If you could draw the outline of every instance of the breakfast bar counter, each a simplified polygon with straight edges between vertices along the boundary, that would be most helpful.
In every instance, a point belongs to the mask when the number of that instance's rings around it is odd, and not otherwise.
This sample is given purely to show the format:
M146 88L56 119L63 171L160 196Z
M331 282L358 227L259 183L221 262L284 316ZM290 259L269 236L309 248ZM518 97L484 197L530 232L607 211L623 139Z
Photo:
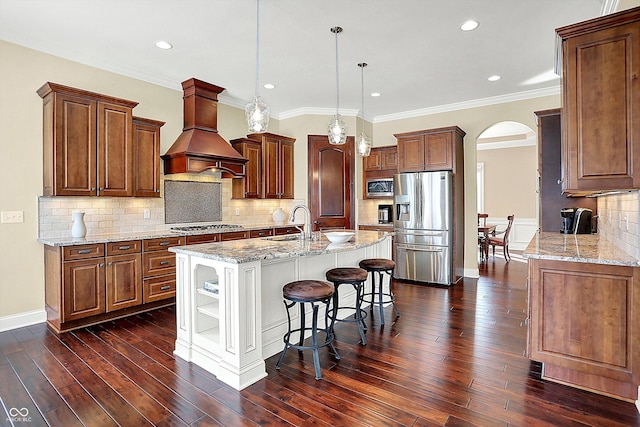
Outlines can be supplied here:
M368 258L391 258L391 236L386 233L371 231L356 231L350 241L343 243L330 243L322 233L314 240L303 240L291 235L173 247L169 250L176 253L176 299L177 333L175 355L200 366L217 376L222 381L239 390L266 376L265 359L281 351L283 346L282 338L287 330L287 315L282 298L282 287L289 282L306 279L325 280L325 271L336 267L357 266L360 260ZM340 290L340 306L355 304L355 293ZM300 315L295 311L292 320Z

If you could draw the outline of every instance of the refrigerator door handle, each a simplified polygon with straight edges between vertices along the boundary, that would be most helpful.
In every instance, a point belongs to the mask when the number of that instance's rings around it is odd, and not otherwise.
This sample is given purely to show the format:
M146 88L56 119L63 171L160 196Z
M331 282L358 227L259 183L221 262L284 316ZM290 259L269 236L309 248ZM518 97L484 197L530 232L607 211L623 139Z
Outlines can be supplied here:
M412 251L427 252L443 252L445 248L424 247L411 245L407 245L397 244L396 246L401 249L407 249Z

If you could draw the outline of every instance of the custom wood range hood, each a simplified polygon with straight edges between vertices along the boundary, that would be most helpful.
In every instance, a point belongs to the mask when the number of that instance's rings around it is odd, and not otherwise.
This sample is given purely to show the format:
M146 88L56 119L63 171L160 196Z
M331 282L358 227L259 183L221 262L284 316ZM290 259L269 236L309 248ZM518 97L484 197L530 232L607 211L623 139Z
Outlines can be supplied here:
M218 94L225 90L221 87L192 78L181 83L184 93L183 99L184 103L183 112L184 122L183 131L165 154L160 157L164 160L164 175L182 173L199 173L213 168L222 172L222 177L227 178L245 176L245 164L248 160L239 153L223 138L219 134L217 128L217 112Z

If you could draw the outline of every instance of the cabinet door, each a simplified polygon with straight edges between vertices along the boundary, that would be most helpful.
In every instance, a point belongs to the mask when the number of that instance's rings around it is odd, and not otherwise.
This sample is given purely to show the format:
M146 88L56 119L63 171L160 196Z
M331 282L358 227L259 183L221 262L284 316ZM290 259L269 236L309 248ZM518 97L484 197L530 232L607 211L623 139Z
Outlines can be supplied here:
M56 94L55 99L55 116L53 120L55 125L54 136L55 134L54 144L53 165L44 165L46 171L54 168L53 176L55 181L53 185L54 195L63 196L83 196L96 195L96 102L85 98L64 94ZM49 141L45 140L45 145Z
M281 147L280 163L279 167L280 187L280 198L287 199L293 199L294 195L294 148L293 143L286 142L282 142Z
M97 121L98 125L97 138L97 150L98 158L97 162L98 172L98 195L105 196L133 196L133 161L132 138L132 108L101 102L97 102Z
M140 254L129 254L110 257L106 257L106 311L108 312L143 304L142 292L141 259Z
M397 170L398 166L398 160L397 147L391 147L385 148L380 150L380 161L381 165L380 168L384 170Z
M237 143L232 143L233 147L249 160L245 165L245 176L241 178L232 179L232 198L260 198L262 189L262 147L260 143L243 140L243 142Z
M453 136L451 132L443 132L441 133L427 134L425 137L425 165L424 170L453 170L453 153L452 138Z
M93 259L65 262L63 266L63 278L62 322L66 322L91 316L104 313L105 311L105 269L104 258Z
M171 274L147 279L144 279L143 289L144 287L144 295L143 299L145 303L171 298L176 296L176 278L175 274Z
M134 171L134 182L133 195L140 197L160 197L160 128L161 124L154 124L150 122L144 122L143 119L134 118L133 125L133 133Z
M372 148L369 156L363 158L364 167L363 167L365 171L376 171L382 169L382 154L380 149Z
M279 198L280 194L279 181L279 170L280 144L278 139L265 137L263 141L263 176L264 198Z
M424 136L414 136L416 137L398 138L398 170L401 172L407 172L420 171L424 170L425 150Z
M563 85L566 143L563 160L564 190L569 191L635 189L640 188L640 74L640 22L635 22L586 33L563 41L564 71Z

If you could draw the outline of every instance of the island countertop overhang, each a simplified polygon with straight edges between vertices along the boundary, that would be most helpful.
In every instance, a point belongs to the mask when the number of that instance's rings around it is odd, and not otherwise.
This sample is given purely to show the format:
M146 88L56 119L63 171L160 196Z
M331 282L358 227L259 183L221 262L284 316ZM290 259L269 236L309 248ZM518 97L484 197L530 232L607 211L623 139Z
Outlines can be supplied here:
M374 231L355 231L354 237L346 243L331 243L321 232L318 240L276 240L270 237L257 238L171 247L169 251L179 254L189 255L219 261L237 264L269 259L278 259L325 254L352 250L374 245L387 237L391 233Z

